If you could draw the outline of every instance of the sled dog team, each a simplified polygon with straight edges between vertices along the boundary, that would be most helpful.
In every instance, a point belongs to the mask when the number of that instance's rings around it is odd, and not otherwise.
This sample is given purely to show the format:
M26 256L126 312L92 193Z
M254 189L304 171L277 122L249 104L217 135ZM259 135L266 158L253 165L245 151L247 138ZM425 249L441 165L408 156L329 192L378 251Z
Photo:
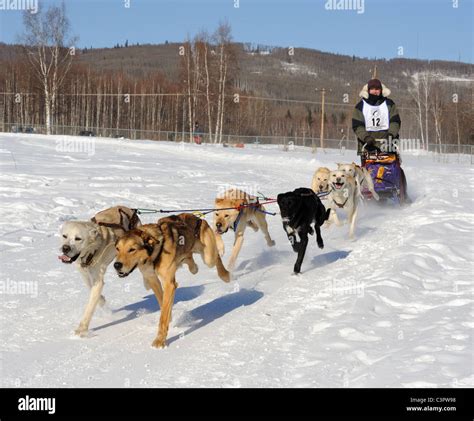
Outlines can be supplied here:
M76 335L86 336L96 307L105 305L105 299L102 294L105 273L109 265L115 260L113 266L119 277L126 277L136 269L141 272L145 288L153 291L160 307L160 317L157 335L152 344L156 348L165 348L177 284L176 279L176 270L185 263L192 274L196 274L199 269L192 255L199 254L206 265L217 270L217 274L222 281L229 282L242 245L246 228L250 227L255 231L261 230L269 247L276 245L269 233L263 205L259 203L257 198L245 192L231 188L215 200L213 227L193 214L187 213L160 218L156 223L142 224L136 210L123 206L116 206L97 213L90 221L67 221L61 228L62 242L60 260L68 265L76 261L77 267L90 291L89 299L78 327L75 331ZM321 250L324 246L320 228L324 223L342 225L334 209L341 208L347 212L351 238L353 238L358 203L363 188L368 189L378 199L370 176L365 169L353 164L338 164L338 169L334 171L324 168L317 169L312 179L312 188L298 188L291 192L278 194L277 199L284 229L293 249L298 254L293 272L300 273L308 241L308 235L316 234L317 245ZM224 244L221 236L230 230L234 231L234 243L227 271L221 259L224 254ZM325 206L317 195L324 195Z

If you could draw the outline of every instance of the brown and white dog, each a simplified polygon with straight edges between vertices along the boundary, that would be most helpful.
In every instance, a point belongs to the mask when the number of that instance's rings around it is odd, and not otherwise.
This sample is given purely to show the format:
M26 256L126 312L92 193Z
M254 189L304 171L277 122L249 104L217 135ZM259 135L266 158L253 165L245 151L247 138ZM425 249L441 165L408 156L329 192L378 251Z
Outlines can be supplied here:
M90 296L79 325L75 331L76 335L83 336L87 335L90 322L97 305L104 306L105 298L101 295L104 284L104 276L107 268L115 257L116 253L114 245L117 239L127 231L142 225L135 211L122 205L104 210L95 215L91 221L66 221L61 229L62 244L60 249L62 254L58 257L63 263L70 264L77 261L77 268L81 274L86 285L90 290Z
M118 274L122 278L127 276L137 268L142 272L145 288L153 290L161 310L158 333L151 346L164 349L168 332L175 292L178 285L175 277L177 269L185 262L192 274L198 273L198 268L193 258L193 254L199 254L208 267L216 267L218 276L225 282L230 282L230 274L225 268L217 251L215 235L207 222L187 213L160 218L156 224L146 224L134 230L128 232L117 241L116 246L117 255L114 267Z
M259 204L256 197L237 189L228 189L222 197L215 198L215 206L214 221L213 223L216 236L218 250L220 255L224 256L224 245L222 237L229 229L233 230L235 234L233 250L228 264L228 268L231 272L235 266L236 260L241 249L243 242L244 233L247 227L251 227L255 231L261 229L268 246L271 247L276 244L271 238L269 233L263 206Z

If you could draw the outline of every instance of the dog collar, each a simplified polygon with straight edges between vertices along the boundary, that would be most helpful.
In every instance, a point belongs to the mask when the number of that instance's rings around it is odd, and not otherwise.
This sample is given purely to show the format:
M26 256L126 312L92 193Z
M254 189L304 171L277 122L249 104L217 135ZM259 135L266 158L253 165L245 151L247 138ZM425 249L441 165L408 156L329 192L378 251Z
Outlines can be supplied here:
M89 255L87 258L85 263L81 263L81 267L87 267L92 265L95 264L98 259L95 259L96 256L98 252L98 250L97 250L93 253L89 254ZM99 256L99 258L112 246L114 246L114 243L110 243L102 250Z
M330 191L326 191L328 192L324 192L316 193L316 194L320 200L325 200L330 193Z
M86 259L85 263L81 263L81 267L87 267L91 265L93 261L95 254L96 256L97 250L93 253L88 255L87 259Z

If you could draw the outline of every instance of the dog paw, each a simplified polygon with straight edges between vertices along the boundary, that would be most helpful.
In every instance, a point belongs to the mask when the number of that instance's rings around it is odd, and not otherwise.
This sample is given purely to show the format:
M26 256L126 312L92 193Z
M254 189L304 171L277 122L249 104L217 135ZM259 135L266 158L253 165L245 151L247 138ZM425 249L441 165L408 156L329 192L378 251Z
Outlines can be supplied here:
M232 280L232 276L231 272L228 272L224 274L221 277L221 278L224 282L228 283Z
M156 338L152 343L152 347L159 349L163 349L166 348L166 340L163 340L159 338Z
M293 274L296 275L300 274L301 272L301 267L299 267L295 265L294 267L294 271Z
M322 240L321 242L318 241L317 243L319 248L322 249L324 248L324 244Z
M81 337L82 338L87 337L89 333L88 330L89 329L85 329L80 327L74 331L75 336Z
M271 240L271 241L267 243L269 247L272 247L276 245L276 242L273 240Z

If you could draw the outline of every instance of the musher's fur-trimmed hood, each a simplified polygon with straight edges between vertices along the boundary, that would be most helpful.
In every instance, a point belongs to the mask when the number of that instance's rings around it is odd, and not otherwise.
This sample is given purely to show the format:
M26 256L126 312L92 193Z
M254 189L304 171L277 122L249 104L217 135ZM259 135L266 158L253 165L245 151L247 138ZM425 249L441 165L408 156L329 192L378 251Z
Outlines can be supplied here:
M369 99L368 84L365 84L361 91L360 90L359 96L365 99ZM391 90L386 86L382 83L382 96L385 97L389 97L390 93L391 95Z

